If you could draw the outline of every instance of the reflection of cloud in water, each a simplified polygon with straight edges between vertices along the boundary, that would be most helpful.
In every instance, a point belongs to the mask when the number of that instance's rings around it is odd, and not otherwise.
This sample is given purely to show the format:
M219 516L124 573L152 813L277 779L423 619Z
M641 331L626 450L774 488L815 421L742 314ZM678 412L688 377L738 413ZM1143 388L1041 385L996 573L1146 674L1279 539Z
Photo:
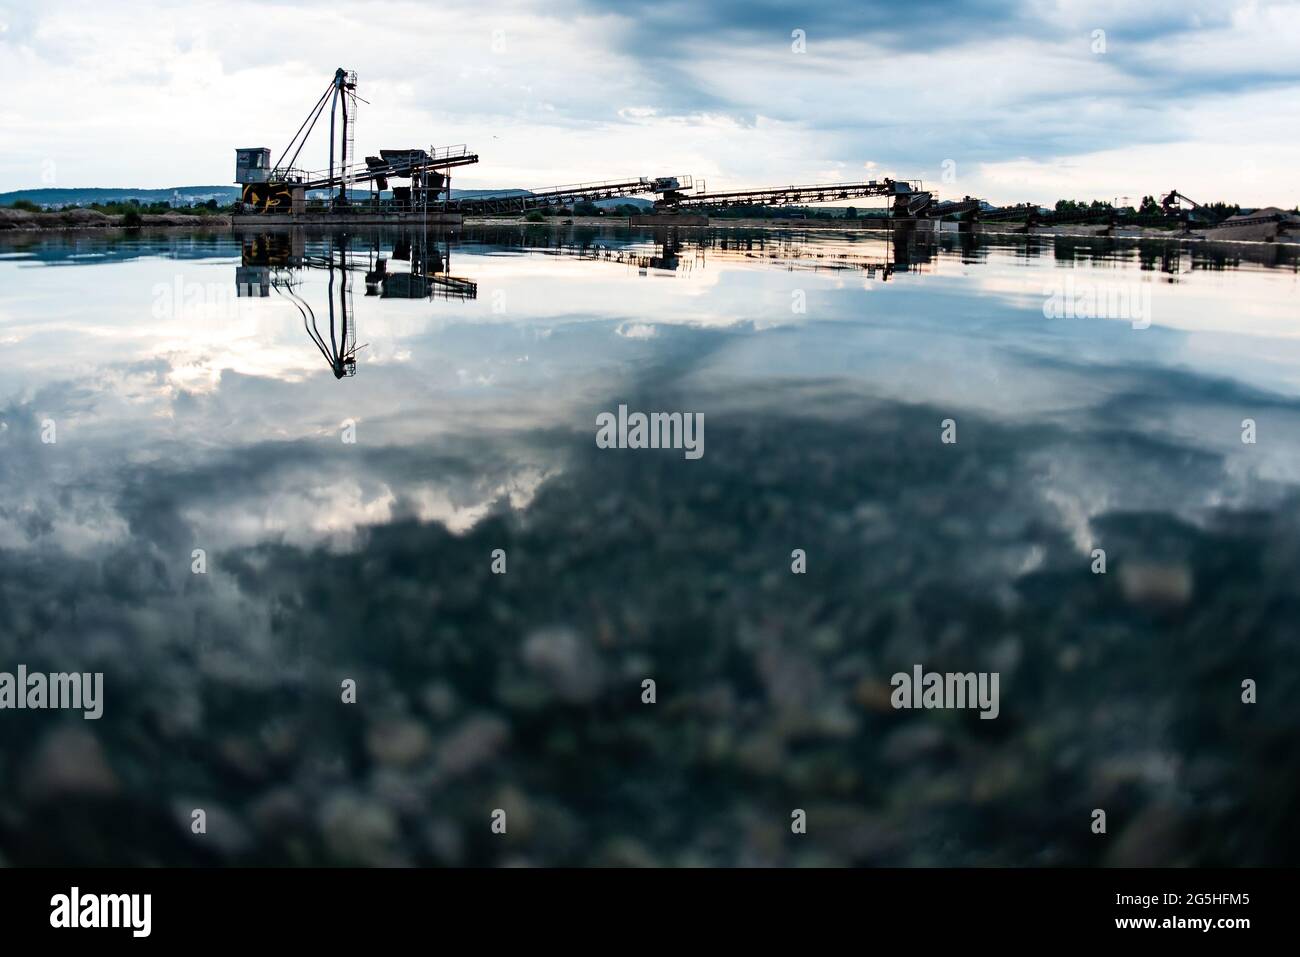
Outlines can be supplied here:
M584 432L449 442L436 449L380 447L355 457L298 443L255 444L188 467L140 468L107 493L133 533L99 559L1 553L0 631L11 645L40 631L42 660L106 670L113 704L94 732L126 791L118 801L82 813L139 821L171 799L141 741L187 755L186 789L214 795L250 837L234 847L157 844L163 860L279 861L296 844L315 862L500 863L502 850L473 838L482 803L503 791L550 823L522 853L533 862L594 863L627 846L667 862L934 863L936 834L948 863L1212 861L1227 848L1252 863L1278 860L1279 849L1252 822L1294 814L1283 765L1255 763L1283 739L1214 701L1233 698L1236 679L1287 653L1283 631L1241 605L1287 601L1297 564L1293 493L1267 521L1219 510L1198 528L1169 517L1166 508L1216 480L1217 458L1119 433L1092 437L1098 454L1131 444L1166 498L1147 507L1133 496L1145 477L1103 469L1072 429L1054 424L1007 425L968 416L956 448L935 441L939 409L778 386L727 411L707 393L667 393L647 381L638 391L665 404L692 401L711 415L709 453L687 471L677 457L599 451ZM212 552L208 577L188 573L194 525L280 507L306 479L308 499L350 521L354 503L407 489L349 548L237 527ZM1003 716L995 723L925 716L905 724L878 703L889 674L920 660L931 667L1001 671ZM715 816L740 823L794 788L831 826L796 848L750 835L717 847L689 784L704 775L718 782ZM1072 450L1101 492L1092 530L1110 553L1114 576L1092 576L1076 551L1075 528L1042 492L1070 486L1070 467L1045 475L1047 449ZM1122 826L1174 803L1176 830L1163 844L1130 835L1119 847L1060 839L1079 807L1115 806ZM545 457L564 462L546 479L534 470L513 506L503 500L456 535L420 517L446 501L463 510L519 481L511 463ZM328 839L339 803L392 824L345 842ZM625 702L652 673L674 721L650 723ZM356 677L369 703L356 717L331 704L341 675ZM35 743L6 742L10 762L21 769L40 759ZM809 549L809 578L788 574L790 544ZM510 574L492 577L488 555L497 546L509 553ZM10 794L3 800L39 822L49 811ZM12 857L26 861L28 841L0 827ZM427 807L436 806L449 838L430 838ZM1280 702L1299 701L1297 683L1278 675ZM126 854L111 828L96 854ZM1014 830L988 823L987 813L1010 814ZM1226 800L1252 813L1219 814ZM396 734L410 747L379 747Z
M499 477L478 474L471 479L442 473L421 482L418 475L370 474L336 458L333 462L314 462L306 469L296 462L267 476L267 480L238 499L223 502L197 501L180 508L180 516L193 531L194 541L211 542L223 548L254 545L264 541L278 541L306 548L325 541L334 549L358 548L357 537L371 526L409 519L440 524L455 533L463 533L503 505L516 509L526 508L547 472L532 465L505 466L511 470Z
M1274 343L1248 336L1229 371L1195 356L1196 329L1117 330L1103 323L1054 326L963 290L962 280L901 272L866 295L843 275L714 262L700 309L718 323L667 323L700 275L657 283L604 263L581 263L585 300L533 302L546 257L514 260L510 314L480 324L477 304L380 303L359 318L379 355L409 355L336 383L307 343L266 325L274 360L248 375L223 362L217 330L174 336L168 351L134 339L113 270L138 266L130 282L155 281L160 260L62 272L73 289L88 272L104 276L106 323L128 329L94 344L71 339L59 364L37 354L59 336L28 327L0 409L0 656L36 667L105 671L107 707L81 752L102 757L115 786L48 765L51 726L29 713L0 726L3 773L57 784L57 794L0 794L0 848L8 862L958 864L1294 863L1295 801L1300 684L1290 671L1300 558L1296 479L1300 405L1253 365ZM888 676L917 662L938 670L999 670L1003 712L996 722L888 710ZM703 459L595 448L594 413L619 405L704 412L709 442ZM172 806L196 793L227 816L240 840L193 843ZM526 843L506 850L482 837L482 809L506 803L535 823ZM766 823L795 793L818 825L795 845ZM1269 676L1268 697L1250 714L1236 703L1241 676ZM664 722L648 718L637 699L642 677L656 677ZM1116 841L1091 840L1086 810L1110 807ZM176 370L220 368L205 390L175 388ZM365 708L338 707L341 678L357 679ZM1247 413L1260 420L1260 444L1241 446L1239 422ZM1091 575L1086 551L1106 547L1109 574ZM789 291L808 289L808 315L791 318ZM192 548L209 550L209 574L190 574ZM958 419L958 445L937 441L944 417ZM58 445L39 442L44 416L59 420ZM969 271L998 267L1014 250L995 249ZM808 575L789 574L794 547L808 550ZM339 422L358 421L358 444L340 443ZM509 574L491 574L494 548L508 552ZM709 782L709 814L700 815L699 782Z

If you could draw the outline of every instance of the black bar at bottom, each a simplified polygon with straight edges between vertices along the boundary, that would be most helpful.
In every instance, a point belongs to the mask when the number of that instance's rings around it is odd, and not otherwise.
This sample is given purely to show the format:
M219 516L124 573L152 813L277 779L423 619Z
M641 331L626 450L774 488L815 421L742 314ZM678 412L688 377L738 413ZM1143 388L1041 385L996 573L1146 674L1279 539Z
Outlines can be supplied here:
M868 871L668 870L93 870L0 870L0 916L6 940L72 938L83 944L141 940L212 945L281 941L328 946L434 932L447 945L461 932L480 933L483 944L515 935L539 941L599 939L607 929L654 936L707 928L740 939L811 941L844 932L865 943L963 940L969 943L1107 938L1183 942L1196 937L1229 946L1256 931L1279 933L1287 924L1293 871L1271 870L872 870ZM114 923L117 927L71 927L71 923ZM79 915L71 919L74 886Z

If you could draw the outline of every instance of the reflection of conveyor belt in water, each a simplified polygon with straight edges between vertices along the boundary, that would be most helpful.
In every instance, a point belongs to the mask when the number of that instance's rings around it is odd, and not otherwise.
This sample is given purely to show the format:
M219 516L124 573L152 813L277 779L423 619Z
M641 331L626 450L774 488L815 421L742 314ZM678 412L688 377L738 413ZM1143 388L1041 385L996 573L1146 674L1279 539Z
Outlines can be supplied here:
M912 271L930 261L929 248L919 243L914 233L887 235L848 242L837 235L829 245L822 236L766 234L755 236L721 228L715 232L684 232L671 228L656 231L654 241L606 242L561 236L548 237L539 243L533 236L492 236L494 244L510 246L526 254L597 261L634 267L644 274L651 270L684 273L706 266L709 261L760 263L790 271L858 271L886 282L897 270Z

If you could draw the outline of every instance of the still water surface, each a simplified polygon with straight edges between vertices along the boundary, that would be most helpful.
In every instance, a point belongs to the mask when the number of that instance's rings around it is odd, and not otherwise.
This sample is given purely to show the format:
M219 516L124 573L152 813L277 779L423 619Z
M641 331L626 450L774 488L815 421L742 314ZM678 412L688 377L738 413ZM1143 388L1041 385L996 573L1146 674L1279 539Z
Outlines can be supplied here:
M104 672L104 715L0 710L0 858L9 863L662 864L1295 864L1299 858L1300 318L1297 248L1015 237L921 239L875 232L468 229L461 233L43 235L0 242L0 670ZM705 454L596 447L596 415L619 408L703 414ZM891 674L925 670L999 673L1000 712L891 709ZM192 809L206 809L208 834L191 834ZM790 833L794 808L807 810L808 834ZM1095 808L1107 810L1107 836L1090 832ZM1242 704L1242 680L1258 682L1258 704ZM508 812L505 836L488 827L496 808ZM1046 317L1067 296L1075 318Z

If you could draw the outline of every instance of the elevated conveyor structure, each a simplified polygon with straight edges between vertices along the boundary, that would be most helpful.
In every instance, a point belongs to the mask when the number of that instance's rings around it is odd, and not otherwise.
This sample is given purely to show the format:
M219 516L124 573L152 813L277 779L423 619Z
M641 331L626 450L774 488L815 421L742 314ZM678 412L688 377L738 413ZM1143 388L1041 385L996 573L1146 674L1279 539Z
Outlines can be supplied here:
M730 191L687 193L683 191L669 191L655 204L657 210L664 212L706 211L731 207L805 205L871 197L893 198L893 215L902 218L913 218L924 214L933 201L932 194L922 189L920 181L897 181L887 178L879 181L763 187Z
M637 177L551 187L452 200L447 205L447 209L467 215L480 215L528 211L561 207L574 203L671 192L690 187L690 177Z

